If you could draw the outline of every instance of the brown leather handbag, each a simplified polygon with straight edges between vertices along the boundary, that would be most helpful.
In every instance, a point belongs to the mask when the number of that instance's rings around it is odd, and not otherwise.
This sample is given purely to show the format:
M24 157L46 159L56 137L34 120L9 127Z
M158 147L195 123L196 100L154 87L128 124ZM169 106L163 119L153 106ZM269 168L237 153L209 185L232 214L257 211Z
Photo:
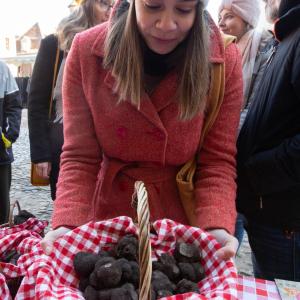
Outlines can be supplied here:
M48 118L50 121L51 117L53 102L53 94L55 86L55 83L58 72L58 66L60 50L59 43L57 47L55 61L53 78L52 82L52 86L51 95L49 101L49 107ZM49 178L46 178L39 176L36 170L36 166L37 167L35 163L31 163L31 174L30 178L31 180L31 184L35 186L46 186L50 184Z
M209 94L207 111L202 131L199 146L199 150L202 146L205 138L207 134L213 125L218 115L223 99L224 95L225 81L225 68L224 63L216 63L212 65L211 76L211 81ZM177 174L176 179L181 201L190 225L197 227L197 222L195 210L196 209L194 199L194 184L193 180L197 165L195 155L192 159L185 163ZM231 43L235 41L235 37L227 35L223 35L223 41L225 48Z

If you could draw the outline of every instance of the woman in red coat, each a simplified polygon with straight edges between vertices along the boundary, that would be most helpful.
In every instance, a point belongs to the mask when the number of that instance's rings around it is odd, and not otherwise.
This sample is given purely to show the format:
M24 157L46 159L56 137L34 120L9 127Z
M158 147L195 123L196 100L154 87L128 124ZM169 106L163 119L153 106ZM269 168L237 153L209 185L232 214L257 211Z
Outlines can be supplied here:
M195 180L196 211L198 226L211 232L223 246L219 251L219 256L223 258L233 257L238 243L232 235L236 218L235 203L235 168L236 138L242 95L241 63L236 46L232 43L225 51L219 31L206 11L203 1L191 0L133 0L129 3L125 0L120 0L115 4L110 21L77 35L74 40L67 60L63 85L64 135L65 139L52 223L54 230L49 232L42 243L47 254L50 250L53 240L70 229L81 225L91 220L101 220L124 215L134 217L135 213L131 206L131 198L136 180L144 181L148 190L151 219L169 218L184 224L188 223L178 193L175 177L181 166L197 153L198 165ZM210 80L210 64L225 62L225 96L218 116L201 149L197 151L204 118L204 112Z

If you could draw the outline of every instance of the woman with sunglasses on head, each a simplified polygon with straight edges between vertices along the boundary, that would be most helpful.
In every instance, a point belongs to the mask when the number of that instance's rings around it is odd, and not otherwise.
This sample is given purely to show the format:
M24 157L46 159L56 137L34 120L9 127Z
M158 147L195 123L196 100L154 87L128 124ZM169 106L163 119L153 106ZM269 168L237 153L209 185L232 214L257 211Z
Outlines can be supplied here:
M56 197L56 185L59 173L60 157L63 141L62 99L61 89L63 72L66 57L70 49L74 36L78 33L103 22L107 20L109 16L111 5L110 0L85 0L74 2L76 6L70 15L62 20L58 26L56 33L48 36L42 40L36 60L31 80L28 104L28 115L31 161L36 164L37 173L42 177L50 179L51 196L54 201ZM53 109L50 108L50 103L56 58L57 50L59 46L59 55L57 65L58 75L55 79L56 83L53 95ZM51 110L49 119L49 109Z
M70 230L91 220L104 220L123 215L134 217L131 201L135 180L144 180L148 192L151 221L164 218L168 218L184 224L189 224L178 193L175 177L182 165L197 155L197 170L195 176L195 202L198 227L210 231L222 245L217 254L222 260L234 256L238 241L232 236L235 222L235 146L242 92L240 57L236 45L231 44L225 49L218 29L205 9L205 2L197 0L130 0L118 0L113 9L110 21L76 36L67 60L64 81L64 126L65 142L63 148L61 170L52 221L53 228L42 241L45 253L51 252L53 241ZM205 139L203 146L198 149L204 119L207 96L210 86L210 64L225 62L225 95L217 119Z

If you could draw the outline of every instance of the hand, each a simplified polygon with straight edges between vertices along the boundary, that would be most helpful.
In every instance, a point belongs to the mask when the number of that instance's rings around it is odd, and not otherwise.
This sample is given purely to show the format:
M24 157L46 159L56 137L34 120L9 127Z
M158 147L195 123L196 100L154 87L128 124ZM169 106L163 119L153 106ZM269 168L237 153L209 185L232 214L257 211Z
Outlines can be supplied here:
M36 171L39 176L44 178L47 179L48 179L51 171L51 163L49 162L39 162L41 163L36 163L35 165Z
M53 249L53 243L60 237L71 231L71 229L64 227L60 227L56 229L48 232L42 240L41 242L41 246L43 250L46 255L50 255Z
M211 230L207 230L212 236L214 236L217 241L221 244L221 249L217 250L216 254L220 259L227 260L235 256L236 252L238 248L238 240L233 236L229 234L226 230L222 229L215 229Z

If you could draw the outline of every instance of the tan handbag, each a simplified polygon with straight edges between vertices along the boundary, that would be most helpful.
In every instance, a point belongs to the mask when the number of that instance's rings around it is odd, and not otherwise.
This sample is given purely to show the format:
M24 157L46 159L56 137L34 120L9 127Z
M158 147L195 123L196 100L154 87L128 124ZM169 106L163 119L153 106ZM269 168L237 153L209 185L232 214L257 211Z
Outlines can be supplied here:
M208 132L213 125L218 115L223 99L224 95L225 81L225 68L224 63L216 63L212 65L211 76L211 87L209 92L208 105L207 112L202 131L199 146L199 150L202 146L205 138ZM181 201L190 225L197 226L197 221L195 211L196 209L194 199L194 184L193 180L197 165L196 162L196 157L194 157L186 163L185 163L177 174L176 179ZM227 35L223 35L223 40L225 48L231 43L235 41L235 37Z
M53 102L53 94L55 86L55 83L58 72L58 66L60 50L59 43L57 47L55 61L53 78L52 83L52 87L51 94L49 102L49 107L48 118L50 121L51 117ZM31 184L35 186L46 186L50 184L49 178L46 178L39 176L36 170L36 166L37 167L35 163L31 163Z

